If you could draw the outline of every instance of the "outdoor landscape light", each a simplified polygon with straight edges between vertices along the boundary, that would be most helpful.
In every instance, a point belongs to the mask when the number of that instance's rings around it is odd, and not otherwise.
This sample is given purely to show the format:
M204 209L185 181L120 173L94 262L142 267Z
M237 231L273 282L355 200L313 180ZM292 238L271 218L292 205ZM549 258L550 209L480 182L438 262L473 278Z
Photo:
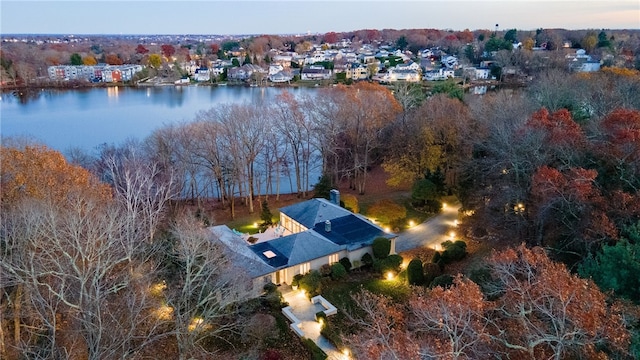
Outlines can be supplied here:
M394 276L395 275L391 272L388 272L386 278L387 276L387 280L393 280Z

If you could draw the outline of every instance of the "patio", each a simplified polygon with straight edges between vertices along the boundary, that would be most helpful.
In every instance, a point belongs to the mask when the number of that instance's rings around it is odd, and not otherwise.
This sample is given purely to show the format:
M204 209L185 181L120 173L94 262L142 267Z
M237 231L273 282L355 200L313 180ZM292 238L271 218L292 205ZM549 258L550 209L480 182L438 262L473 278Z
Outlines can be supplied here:
M336 349L334 345L328 341L325 337L320 334L321 324L314 319L317 312L328 309L320 303L314 303L308 299L306 295L303 291L295 290L284 291L283 294L284 299L289 305L291 312L299 321L298 327L301 331L303 337L308 338L315 342L327 355L329 360L347 360L351 358Z

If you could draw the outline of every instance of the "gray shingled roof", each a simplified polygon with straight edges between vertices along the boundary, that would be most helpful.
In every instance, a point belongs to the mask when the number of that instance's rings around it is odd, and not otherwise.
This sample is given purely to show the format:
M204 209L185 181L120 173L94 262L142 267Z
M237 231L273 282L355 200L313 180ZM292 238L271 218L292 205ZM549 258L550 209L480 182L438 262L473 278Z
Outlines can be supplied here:
M309 229L311 229L318 223L349 215L351 214L351 212L324 199L317 198L306 201L281 208L280 212L285 214Z
M289 267L338 252L345 248L328 240L316 232L311 230L302 232L279 238L266 242L253 245L248 247L266 263L279 267ZM268 250L272 250L276 254L276 257L269 259L263 253ZM278 259L279 255L285 259Z
M212 241L219 241L224 247L226 249L225 254L230 257L233 263L241 265L246 270L248 275L253 278L271 273L275 271L275 268L265 263L262 259L249 249L245 240L230 229L226 225L212 226L209 229L212 234Z

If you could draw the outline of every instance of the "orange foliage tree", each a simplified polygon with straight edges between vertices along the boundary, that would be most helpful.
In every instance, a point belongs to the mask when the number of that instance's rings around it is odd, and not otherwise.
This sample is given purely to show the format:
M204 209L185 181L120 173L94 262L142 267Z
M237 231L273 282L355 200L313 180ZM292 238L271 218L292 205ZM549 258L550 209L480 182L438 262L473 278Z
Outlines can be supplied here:
M600 153L605 160L605 165L608 171L616 176L608 177L611 181L627 191L636 192L640 189L640 111L636 110L616 109L604 118L600 125L603 137L601 143L597 147Z
M617 308L607 305L606 297L592 281L583 279L569 272L563 264L552 261L542 248L527 249L523 244L515 249L509 249L493 255L489 263L493 279L497 285L493 290L493 295L498 296L491 318L494 326L491 337L506 353L511 353L511 357L526 356L531 359L596 358L603 358L602 349L624 352L629 342L629 335L624 326L623 320Z
M421 354L433 357L449 359L483 358L490 354L488 326L489 322L485 314L490 308L491 303L484 300L484 296L478 285L471 281L458 276L454 281L454 285L448 289L437 287L430 291L419 291L410 299L411 318L410 322L420 348Z
M615 239L618 235L616 226L609 218L606 212L606 201L596 183L597 171L578 168L571 168L564 172L547 166L543 166L537 170L532 179L532 202L536 221L541 230L538 235L541 243L546 240L555 245L562 245L558 241L569 247L562 250L576 250L580 251L589 250L592 245L609 238Z
M347 314L351 321L360 328L360 332L346 337L345 342L351 349L355 357L359 359L383 359L408 360L420 358L417 345L413 340L407 328L406 318L407 314L387 297L364 290L354 295L353 299L362 313L359 315Z
M23 149L7 147L2 146L0 152L1 201L3 206L11 206L21 199L26 197L51 201L60 204L64 204L70 194L75 193L90 194L105 199L111 197L111 189L106 185L101 183L90 173L82 167L67 163L63 155L57 151L49 149L43 146L27 146Z

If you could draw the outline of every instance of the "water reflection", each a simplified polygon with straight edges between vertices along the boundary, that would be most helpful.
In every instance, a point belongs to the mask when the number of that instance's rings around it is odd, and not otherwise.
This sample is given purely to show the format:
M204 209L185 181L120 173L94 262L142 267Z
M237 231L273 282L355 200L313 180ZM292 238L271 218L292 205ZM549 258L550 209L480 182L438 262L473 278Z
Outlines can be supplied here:
M296 95L317 93L317 89L310 88L296 89L281 87L233 87L186 86L178 89L173 86L140 88L122 87L71 89L53 89L7 92L3 93L0 103L1 125L0 133L4 136L30 136L40 139L47 145L63 152L72 147L90 150L100 143L117 144L128 138L143 139L156 129L168 124L194 120L198 111L207 110L219 104L238 103L266 104L284 91L295 91Z

